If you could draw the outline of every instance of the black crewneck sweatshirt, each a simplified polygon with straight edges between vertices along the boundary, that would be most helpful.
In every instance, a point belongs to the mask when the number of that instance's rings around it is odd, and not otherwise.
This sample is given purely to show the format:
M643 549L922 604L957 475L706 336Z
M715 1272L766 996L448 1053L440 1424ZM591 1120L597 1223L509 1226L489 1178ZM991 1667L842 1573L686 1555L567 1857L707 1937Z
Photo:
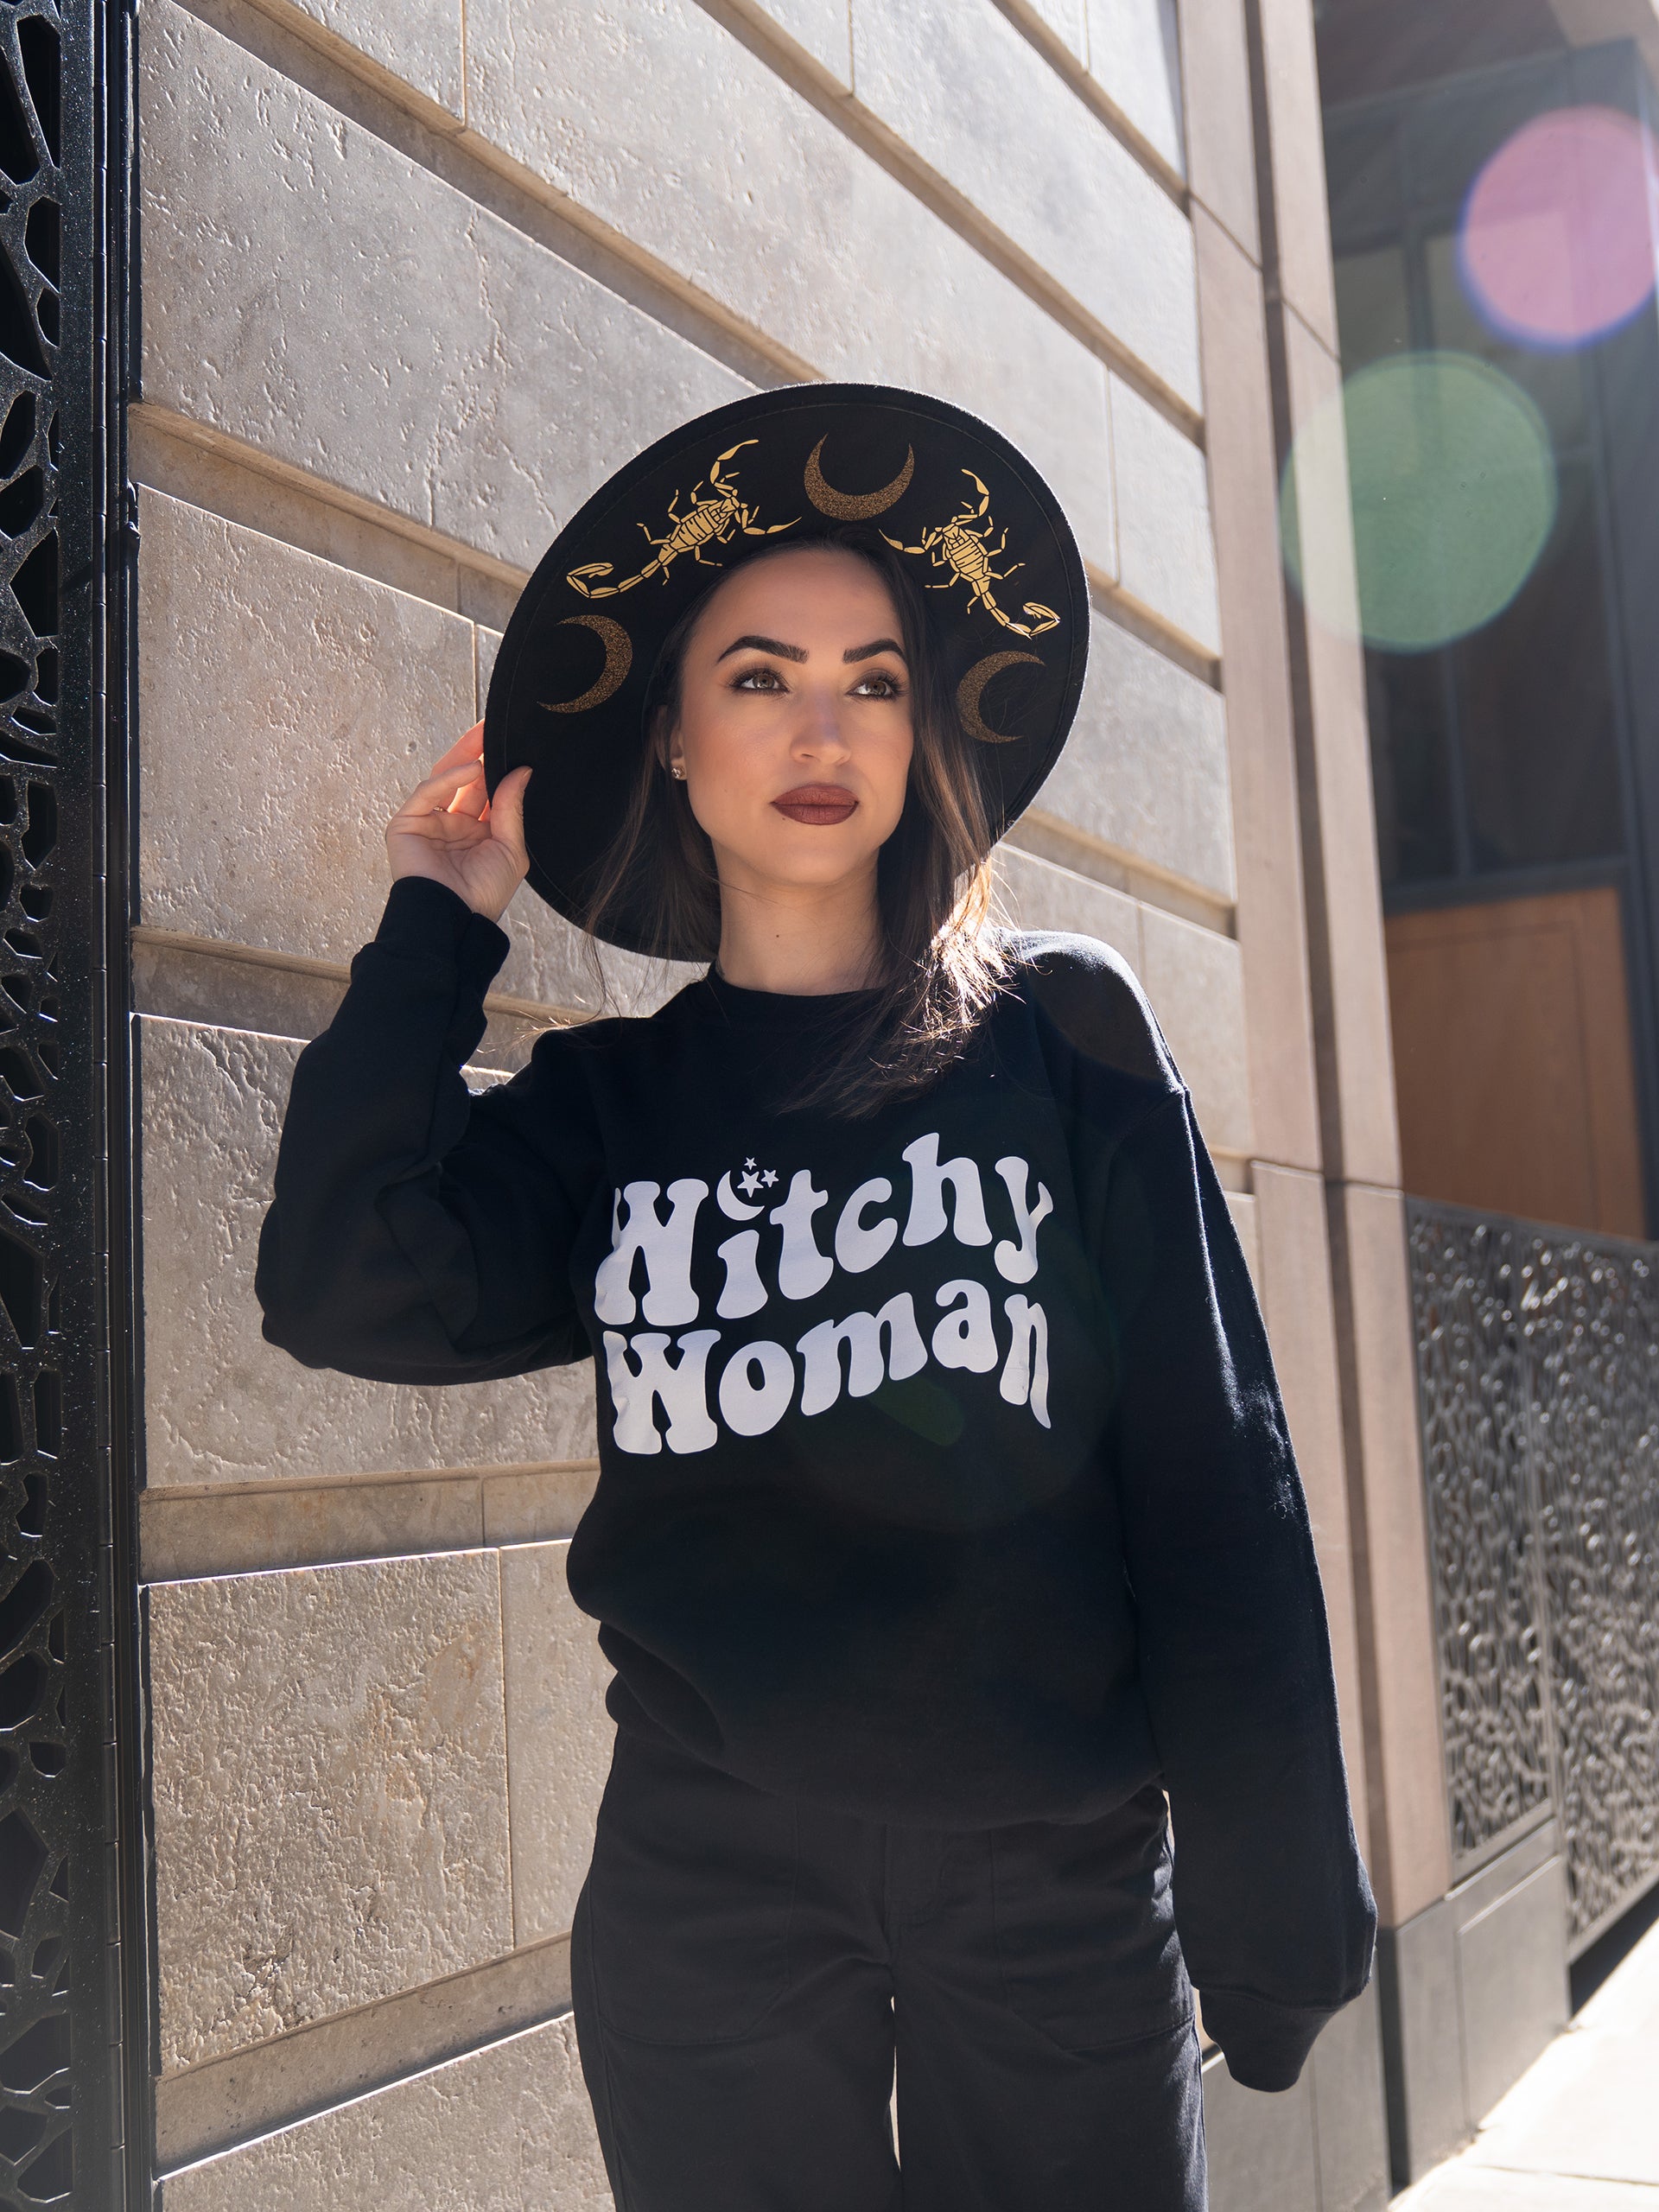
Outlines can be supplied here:
M1321 1586L1268 1344L1230 1216L1169 1052L1131 975L1105 946L1073 936L1012 937L1012 979L960 1061L925 1090L859 1122L783 1109L849 1002L744 991L710 974L647 1019L603 1020L543 1035L518 1077L475 1097L461 1077L508 939L442 886L399 880L333 1024L299 1058L257 1274L266 1336L308 1364L401 1383L476 1381L594 1358L601 1474L569 1554L572 1595L600 1624L619 1726L658 1731L752 1784L879 1820L952 1828L1090 1819L1158 1779L1172 1802L1178 1926L1208 2025L1242 2082L1287 2088L1325 2018L1365 1986L1376 1916L1350 1819Z

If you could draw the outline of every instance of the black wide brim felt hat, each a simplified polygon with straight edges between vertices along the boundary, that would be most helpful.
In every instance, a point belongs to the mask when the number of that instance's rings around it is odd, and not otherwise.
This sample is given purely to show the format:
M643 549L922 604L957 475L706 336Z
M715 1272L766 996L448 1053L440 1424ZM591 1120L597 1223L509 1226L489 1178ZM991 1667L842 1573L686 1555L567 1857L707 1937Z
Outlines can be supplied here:
M646 741L645 715L662 643L691 603L746 559L855 521L879 531L913 566L944 671L970 742L994 838L1029 804L1060 753L1081 696L1089 641L1089 603L1081 559L1058 500L1027 459L991 426L935 397L878 385L816 384L759 393L696 418L653 444L610 478L559 534L516 603L492 675L485 717L484 760L489 789L516 766L533 767L524 812L531 887L567 918L582 923L601 862L622 823ZM672 954L624 904L608 914L603 936L632 952Z

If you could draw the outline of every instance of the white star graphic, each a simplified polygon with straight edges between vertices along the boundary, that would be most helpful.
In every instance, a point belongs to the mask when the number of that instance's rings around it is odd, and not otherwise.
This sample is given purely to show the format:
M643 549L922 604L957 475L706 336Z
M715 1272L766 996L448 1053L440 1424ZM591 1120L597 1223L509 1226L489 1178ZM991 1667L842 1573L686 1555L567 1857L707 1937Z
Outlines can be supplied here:
M751 1171L738 1179L738 1186L747 1197L753 1199L760 1186L760 1179Z
M777 1171L767 1169L760 1178L760 1181L763 1185L769 1188L774 1185L778 1179Z
M747 1172L752 1173L755 1171L757 1164L753 1157L745 1159L744 1166Z

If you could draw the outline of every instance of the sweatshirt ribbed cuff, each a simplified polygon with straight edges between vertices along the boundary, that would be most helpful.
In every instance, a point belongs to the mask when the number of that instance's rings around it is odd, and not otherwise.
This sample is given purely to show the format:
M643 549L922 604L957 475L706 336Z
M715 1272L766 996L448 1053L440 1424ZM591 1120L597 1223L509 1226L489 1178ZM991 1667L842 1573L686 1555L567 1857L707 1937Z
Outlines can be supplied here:
M1338 2008L1296 2006L1267 1999L1244 1991L1205 1988L1201 1993L1204 2026L1221 2049L1230 2073L1242 2086L1260 2091L1281 2092L1295 2086L1315 2039Z
M413 876L398 879L392 883L374 942L385 950L406 957L454 960L466 979L482 995L505 958L511 941L497 925L474 912L456 893L429 878Z

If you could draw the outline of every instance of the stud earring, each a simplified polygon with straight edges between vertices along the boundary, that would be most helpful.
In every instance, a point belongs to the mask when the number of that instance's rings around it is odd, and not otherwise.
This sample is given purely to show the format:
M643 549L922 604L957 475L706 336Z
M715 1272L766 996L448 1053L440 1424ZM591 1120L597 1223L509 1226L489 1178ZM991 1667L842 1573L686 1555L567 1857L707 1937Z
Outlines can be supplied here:
M676 779L684 781L686 778L686 771L682 764L677 762L671 765L671 772Z

